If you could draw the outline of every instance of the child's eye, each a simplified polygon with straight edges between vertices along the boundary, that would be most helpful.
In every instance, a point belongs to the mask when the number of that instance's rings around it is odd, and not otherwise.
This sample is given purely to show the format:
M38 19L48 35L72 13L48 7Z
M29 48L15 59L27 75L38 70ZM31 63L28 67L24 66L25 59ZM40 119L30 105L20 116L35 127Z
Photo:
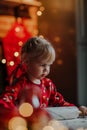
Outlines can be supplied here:
M49 64L41 64L41 66L45 67L48 66L52 66Z
M42 64L39 66L44 66L42 67L46 66L46 64Z

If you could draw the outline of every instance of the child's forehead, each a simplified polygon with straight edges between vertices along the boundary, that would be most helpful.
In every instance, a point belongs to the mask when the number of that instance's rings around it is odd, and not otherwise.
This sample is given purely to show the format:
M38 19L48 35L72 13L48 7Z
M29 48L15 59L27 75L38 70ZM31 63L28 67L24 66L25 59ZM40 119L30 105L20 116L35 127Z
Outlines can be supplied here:
M53 60L48 60L47 59L39 61L40 64L53 64Z

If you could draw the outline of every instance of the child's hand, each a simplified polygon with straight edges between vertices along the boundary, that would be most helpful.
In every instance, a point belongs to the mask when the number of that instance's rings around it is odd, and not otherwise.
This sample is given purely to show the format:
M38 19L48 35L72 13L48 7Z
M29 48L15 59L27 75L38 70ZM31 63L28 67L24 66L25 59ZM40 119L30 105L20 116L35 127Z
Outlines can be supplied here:
M79 109L81 112L81 114L79 114L84 116L87 115L87 107L85 106L80 106Z

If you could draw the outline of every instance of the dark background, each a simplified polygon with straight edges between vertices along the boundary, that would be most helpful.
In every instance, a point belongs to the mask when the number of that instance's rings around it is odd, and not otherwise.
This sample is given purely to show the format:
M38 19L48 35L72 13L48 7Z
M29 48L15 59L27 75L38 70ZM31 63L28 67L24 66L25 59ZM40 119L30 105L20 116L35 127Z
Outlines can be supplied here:
M59 92L61 92L67 101L78 104L77 103L77 54L76 35L76 29L75 10L75 2L71 0L69 1L69 5L63 0L61 1L55 0L55 2L51 1L53 0L48 0L46 1L42 0L43 6L44 4L45 10L44 9L43 14L40 18L39 16L39 34L42 35L43 35L51 41L55 48L56 52L56 60L53 65L51 69L51 72L49 76L54 82L57 87ZM67 5L67 9L66 7Z

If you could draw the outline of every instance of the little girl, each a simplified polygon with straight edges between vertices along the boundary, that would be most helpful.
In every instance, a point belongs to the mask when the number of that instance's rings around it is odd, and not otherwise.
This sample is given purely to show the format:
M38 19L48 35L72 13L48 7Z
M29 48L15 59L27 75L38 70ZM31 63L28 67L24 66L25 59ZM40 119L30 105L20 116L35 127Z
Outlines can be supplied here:
M74 106L74 104L72 104L64 100L64 98L60 93L56 91L56 87L52 81L53 80L51 80L45 77L49 74L51 65L52 65L55 59L55 51L53 47L50 42L43 38L39 37L34 37L30 39L22 46L20 55L22 56L20 57L21 61L20 63L14 71L11 77L10 84L10 86L6 88L6 89L5 93L1 96L0 103L1 104L2 104L7 108L14 108L12 107L19 105L24 99L25 97L26 101L30 101L30 95L32 98L32 94L30 93L34 93L38 95L40 107L42 107L40 108L52 106L50 107L61 106ZM82 112L83 114L87 114L87 108L84 106L80 106L79 108ZM35 92L34 90L35 88Z

